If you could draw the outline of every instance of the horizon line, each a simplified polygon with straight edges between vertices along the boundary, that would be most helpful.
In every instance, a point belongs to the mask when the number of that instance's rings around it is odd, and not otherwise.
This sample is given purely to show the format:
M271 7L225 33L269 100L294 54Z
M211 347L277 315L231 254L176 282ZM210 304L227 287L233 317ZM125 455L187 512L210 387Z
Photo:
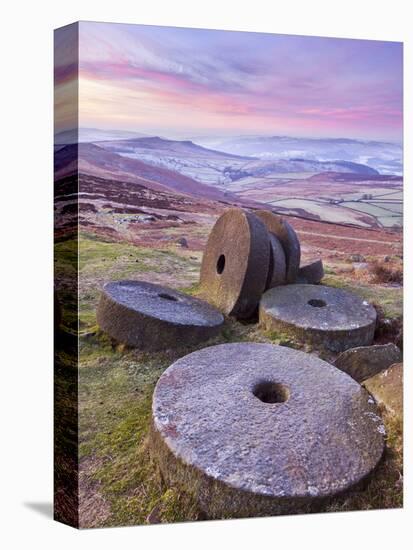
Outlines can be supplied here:
M142 138L146 137L148 138L159 137L157 138L173 141L192 141L198 138L208 139L209 138L217 138L228 139L237 137L240 138L252 138L256 137L269 138L287 138L298 139L321 140L344 140L364 142L374 142L394 144L403 146L404 142L403 137L400 139L390 139L375 137L376 138L356 137L357 136L349 137L341 135L317 136L269 133L236 133L219 135L219 133L215 134L211 133L199 135L187 134L182 134L179 138L175 135L172 137L165 134L158 133L147 130L137 130L118 128L107 128L87 126L76 127L60 130L54 132L54 137L66 132L78 132L81 130L92 130L104 132L119 132L141 134L145 134ZM121 140L126 138L117 138Z

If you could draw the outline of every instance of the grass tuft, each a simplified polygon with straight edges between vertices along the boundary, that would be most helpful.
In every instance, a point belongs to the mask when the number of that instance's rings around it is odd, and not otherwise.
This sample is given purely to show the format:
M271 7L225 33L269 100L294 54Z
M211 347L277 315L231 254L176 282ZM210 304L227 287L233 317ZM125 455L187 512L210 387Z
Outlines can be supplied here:
M399 265L395 266L387 263L379 262L375 262L371 265L370 270L373 276L373 283L390 283L403 284L403 268Z

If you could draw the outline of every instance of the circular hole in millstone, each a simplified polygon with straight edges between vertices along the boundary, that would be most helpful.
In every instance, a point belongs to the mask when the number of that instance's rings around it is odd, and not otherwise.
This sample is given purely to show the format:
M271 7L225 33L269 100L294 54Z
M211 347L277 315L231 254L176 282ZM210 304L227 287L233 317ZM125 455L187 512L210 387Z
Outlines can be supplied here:
M221 254L218 259L217 262L216 266L216 270L218 274L222 274L224 270L225 266L225 255Z
M282 403L288 400L290 395L290 392L288 387L282 384L268 381L258 383L253 390L253 394L262 402L271 404L278 403Z
M165 293L159 293L158 295L160 298L172 301L177 301L179 300L175 297L169 294Z
M319 299L311 299L308 301L308 305L315 307L321 308L322 307L326 307L327 303L323 300Z

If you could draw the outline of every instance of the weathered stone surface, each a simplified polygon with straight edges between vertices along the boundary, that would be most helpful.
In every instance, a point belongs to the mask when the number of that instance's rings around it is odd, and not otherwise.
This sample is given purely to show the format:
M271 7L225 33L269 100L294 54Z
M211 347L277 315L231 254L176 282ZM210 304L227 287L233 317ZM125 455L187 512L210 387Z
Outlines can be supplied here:
M180 246L184 248L188 248L188 242L186 238L185 237L181 237L176 241Z
M352 347L372 344L376 322L376 312L374 308L357 296L343 290L320 285L310 285L302 284L276 287L267 291L263 296L260 303L259 316L261 325L268 329L280 330L316 346L323 347L336 352L345 350Z
M384 371L371 378L367 379L364 383L365 388L370 392L378 403L382 405L392 414L401 418L403 418L403 363L396 363Z
M288 513L316 510L323 500L348 489L359 482L376 466L383 452L385 431L374 401L362 387L346 374L316 357L293 349L268 344L238 343L208 347L181 358L166 370L159 380L153 398L151 437L151 452L168 484L181 486L197 495L201 507L210 518L251 516Z
M324 276L324 269L322 260L318 258L318 260L302 265L299 270L297 278L297 282L303 284L319 284Z
M265 288L268 289L286 283L286 259L284 250L278 238L273 234L269 232L270 246L270 258L267 279Z
M393 343L382 345L376 345L357 347L344 351L335 361L334 365L341 370L345 372L360 383L369 378L374 376L387 368L391 365L401 360L401 353L399 348Z
M265 289L268 271L270 255L270 247L269 236L265 226L259 218L251 213L237 208L233 208L226 211L216 222L211 232L204 252L201 269L200 282L204 298L227 314L240 318L248 318L256 311L260 297Z
M297 278L300 262L301 251L299 239L291 225L283 218L269 211L257 211L256 214L263 221L269 232L274 234L278 238L282 245L286 256L286 283L294 283Z
M217 335L221 328L224 320L222 314L206 302L169 288L147 282L131 281L118 281L107 283L103 288L97 311L97 322L101 329L108 333L111 337L120 342L142 349L155 351L189 345L207 340Z

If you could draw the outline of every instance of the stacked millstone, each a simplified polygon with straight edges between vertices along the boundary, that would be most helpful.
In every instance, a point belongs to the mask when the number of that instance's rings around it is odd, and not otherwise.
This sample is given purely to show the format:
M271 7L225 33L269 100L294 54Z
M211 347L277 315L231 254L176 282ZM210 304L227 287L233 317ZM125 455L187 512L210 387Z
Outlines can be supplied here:
M288 334L314 346L340 352L356 346L369 346L373 340L376 323L376 311L370 304L349 292L324 286L319 284L324 275L323 263L320 259L300 266L301 247L297 234L287 220L269 211L258 211L254 214L240 209L230 209L219 218L211 231L205 250L202 263L200 281L203 296L224 313L240 319L249 319L258 311L261 326Z
M283 218L268 211L247 212L237 207L226 211L216 222L209 236L202 261L200 281L202 291L206 299L226 314L241 319L249 318L256 313L262 294L269 289L298 281L315 284L319 283L324 275L323 264L320 260L300 267L301 248L297 234L289 223Z

